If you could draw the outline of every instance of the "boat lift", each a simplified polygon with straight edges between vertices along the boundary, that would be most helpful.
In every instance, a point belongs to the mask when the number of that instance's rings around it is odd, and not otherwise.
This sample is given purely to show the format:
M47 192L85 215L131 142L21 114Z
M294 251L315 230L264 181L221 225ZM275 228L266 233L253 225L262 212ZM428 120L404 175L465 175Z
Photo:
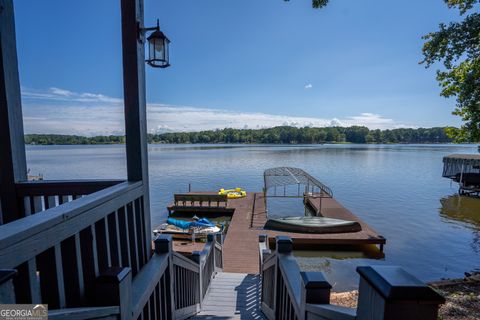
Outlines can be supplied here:
M303 198L306 205L308 199L319 199L320 203L317 210L316 215L321 215L322 198L332 198L333 194L332 190L324 184L303 170L298 168L290 167L277 167L275 168L271 168L264 171L264 186L263 190L265 205L266 206L267 197L274 198Z
M480 196L480 154L453 154L444 157L443 159L444 167L442 176L451 179L459 184L459 194L464 195L473 195Z

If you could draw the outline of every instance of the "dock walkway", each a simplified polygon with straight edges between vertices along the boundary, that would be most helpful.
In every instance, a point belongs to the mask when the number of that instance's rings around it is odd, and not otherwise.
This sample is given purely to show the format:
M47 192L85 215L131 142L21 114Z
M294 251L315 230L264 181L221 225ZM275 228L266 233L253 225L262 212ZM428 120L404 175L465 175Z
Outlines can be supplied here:
M322 198L322 215L326 217L356 221L360 223L362 230L358 232L344 233L316 234L286 232L263 229L267 219L264 196L262 192L255 193L251 192L244 198L228 200L228 207L234 210L225 239L224 246L223 271L230 273L259 274L258 235L267 234L271 242L276 236L281 235L291 237L296 248L318 245L364 245L368 244L384 246L386 240L373 229L333 198ZM192 244L184 242L175 242L174 249L181 252L188 253L194 250L201 250L203 244L199 243ZM307 198L307 202L317 211L320 199L314 194L311 198Z

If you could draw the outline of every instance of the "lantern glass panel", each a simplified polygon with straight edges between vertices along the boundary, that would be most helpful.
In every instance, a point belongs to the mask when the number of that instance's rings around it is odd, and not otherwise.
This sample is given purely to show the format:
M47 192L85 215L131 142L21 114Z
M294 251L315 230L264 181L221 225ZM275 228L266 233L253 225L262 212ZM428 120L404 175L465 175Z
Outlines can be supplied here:
M150 39L149 42L149 59L147 60L152 61L155 59L155 54L154 45L155 44L151 43L155 41L155 39Z
M165 52L164 39L155 39L154 42L155 60L161 60L165 61Z
M167 63L168 65L169 59L169 41L170 40L166 39L164 41L164 59L165 63Z

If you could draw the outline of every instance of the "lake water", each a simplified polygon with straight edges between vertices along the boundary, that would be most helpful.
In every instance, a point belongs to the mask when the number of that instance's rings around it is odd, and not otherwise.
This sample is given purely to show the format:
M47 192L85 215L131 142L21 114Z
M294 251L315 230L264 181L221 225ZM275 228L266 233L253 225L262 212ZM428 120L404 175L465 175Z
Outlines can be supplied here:
M372 254L350 248L339 250L325 249L315 252L296 251L295 254L303 270L323 270L337 292L357 287L356 266L370 264L400 265L424 281L450 277L461 277L465 271L471 271L480 268L480 200L456 196L457 186L441 176L442 170L442 157L451 153L477 153L477 146L471 145L318 145L296 146L272 145L150 145L149 151L152 227L162 222L166 219L166 205L173 199L173 193L186 192L190 183L193 190L216 190L220 188L242 187L250 191L261 191L263 183L263 171L268 168L280 166L289 166L302 168L330 187L339 201L375 229L387 239L384 258L372 259ZM125 146L121 145L101 146L27 146L27 161L32 174L43 173L46 179L106 178L126 178ZM300 200L270 201L268 205L270 213L278 215L301 215L304 211Z

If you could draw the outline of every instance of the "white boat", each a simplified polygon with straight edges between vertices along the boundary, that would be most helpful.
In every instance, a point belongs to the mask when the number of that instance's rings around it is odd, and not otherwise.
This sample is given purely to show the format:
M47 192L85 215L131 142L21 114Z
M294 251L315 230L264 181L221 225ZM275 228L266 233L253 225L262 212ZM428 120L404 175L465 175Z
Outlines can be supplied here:
M187 229L183 229L176 226L170 224L164 223L159 226L153 230L154 235L165 234L170 234L175 239L190 240L194 241L197 239L206 239L208 234L219 233L221 230L218 226L208 227L195 227Z

